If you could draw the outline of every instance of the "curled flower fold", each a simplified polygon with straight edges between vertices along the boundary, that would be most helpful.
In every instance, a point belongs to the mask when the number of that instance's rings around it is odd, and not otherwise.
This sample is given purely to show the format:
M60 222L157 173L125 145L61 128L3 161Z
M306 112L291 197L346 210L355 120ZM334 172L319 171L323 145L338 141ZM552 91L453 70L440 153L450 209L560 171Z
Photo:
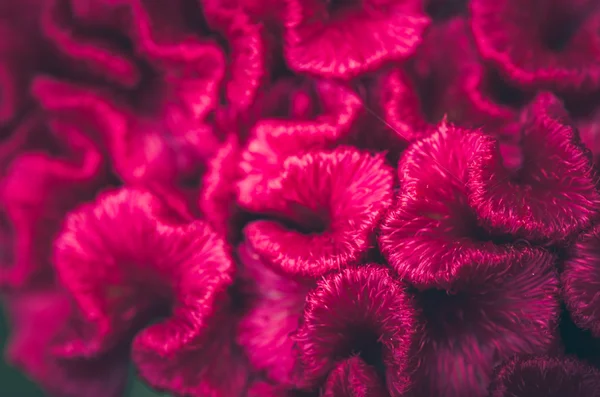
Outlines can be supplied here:
M471 158L485 140L484 135L455 127L443 122L432 135L413 144L403 155L398 168L401 189L397 202L387 214L381 227L379 245L388 262L403 279L420 288L445 287L453 283L461 266L467 261L486 262L517 248L506 245L504 239L485 232L479 225L475 214L468 204L466 185L468 177L468 168Z
M600 229L597 225L590 231L584 234L577 240L565 262L561 278L563 286L563 296L572 319L579 327L591 331L594 337L600 337L600 297L597 292L600 285Z
M284 52L286 60L293 70L319 76L343 79L350 79L364 73L373 71L388 62L404 59L411 55L420 42L422 33L430 22L422 11L420 2L412 0L358 1L347 0L335 1L311 0L287 0L283 17L284 29Z
M45 391L54 396L75 397L85 396L96 397L117 397L123 395L127 376L127 346L119 346L106 354L88 360L64 361L56 360L51 351L52 345L60 335L69 320L71 305L69 296L53 285L33 290L22 290L5 296L4 305L13 330L7 342L6 357L8 362L23 370L29 377L43 387Z
M68 215L64 227L55 244L54 262L59 277L74 300L84 324L75 330L79 336L73 336L57 349L57 354L67 357L92 357L108 349L142 327L133 340L132 357L141 375L155 388L192 396L236 396L245 385L245 375L236 361L229 322L224 316L228 300L227 290L232 282L234 267L224 242L203 222L184 223L161 201L146 191L129 189L102 194L94 203L85 205ZM160 322L143 327L161 313L166 317Z
M408 371L409 352L416 328L415 311L411 299L401 284L392 277L387 269L372 265L367 265L357 268L346 269L338 273L328 275L318 282L317 288L308 294L302 324L295 336L298 352L298 383L304 388L314 388L326 381L326 395L342 395L339 388L346 388L358 393L369 391L381 395L386 388L391 396L401 396L409 386ZM353 383L351 379L360 380L361 384Z
M600 372L595 368L571 358L560 358L541 356L514 357L498 368L494 379L490 387L490 397L558 397L567 396L596 397L600 395Z
M310 290L314 288L315 281L309 280L296 280L277 273L261 262L260 257L244 244L238 249L239 258L243 266L242 278L247 285L248 303L248 309L239 323L238 338L239 344L244 347L250 362L256 370L264 372L266 377L279 385L288 386L293 385L293 371L296 357L291 336L297 329L304 308L306 296Z
M340 148L330 151L314 151L301 155L287 157L282 164L280 173L267 183L268 189L256 193L244 207L254 212L275 218L271 220L258 220L247 225L244 231L246 240L255 252L266 262L287 274L308 277L318 277L328 272L340 269L358 262L371 245L374 230L383 214L392 202L392 188L393 178L391 169L385 165L383 156L361 152L352 148Z
M560 241L588 227L599 207L600 196L596 188L593 168L587 150L581 143L574 127L570 125L567 115L560 102L550 94L541 93L524 112L522 123L522 140L520 146L523 158L521 167L513 172L505 166L496 141L492 138L482 144L471 165L468 184L470 192L469 202L486 227L497 232L537 242Z
M476 42L482 57L499 68L504 76L524 88L533 90L542 89L576 92L592 92L600 87L600 8L596 0L586 0L574 1L566 0L548 1L540 3L514 0L473 0L470 6L472 27Z
M410 395L437 397L485 397L494 366L516 354L546 354L555 347L557 340L557 326L560 310L558 277L554 268L554 256L542 251L531 249L522 252L497 256L494 261L477 261L465 259L455 271L456 281L446 290L433 288L417 291L415 301L420 313L419 321L424 324L415 354L416 370L414 374L414 386Z

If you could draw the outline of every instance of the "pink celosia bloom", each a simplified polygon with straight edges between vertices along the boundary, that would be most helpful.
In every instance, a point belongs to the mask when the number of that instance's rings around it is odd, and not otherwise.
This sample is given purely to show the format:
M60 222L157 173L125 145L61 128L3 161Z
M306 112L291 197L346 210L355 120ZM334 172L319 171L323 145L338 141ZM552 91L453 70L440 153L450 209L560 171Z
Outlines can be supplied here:
M387 62L404 59L413 53L420 41L422 33L430 22L423 12L420 1L404 0L331 1L313 0L285 0L285 8L282 22L284 26L284 51L286 60L293 70L319 76L346 79L377 69Z
M600 226L595 226L592 230L582 235L573 246L564 264L564 269L561 275L563 286L563 296L568 309L574 322L580 327L591 331L593 336L600 337L600 297L597 292L600 287Z
M483 397L487 395L487 388L494 366L515 354L544 354L553 350L557 342L557 323L560 310L558 277L553 266L554 258L548 254L533 249L514 254L498 255L494 260L480 261L463 259L454 271L455 281L445 290L433 288L416 292L416 305L420 312L420 321L425 326L418 334L420 339L414 355L416 370L413 379L415 383L410 396L449 397Z
M470 5L472 29L481 55L496 66L504 76L526 89L549 89L574 92L591 92L600 88L600 8L597 0L556 0L543 2L511 0L472 0Z
M341 147L331 151L314 151L300 155L287 157L282 163L278 174L269 179L265 189L258 191L251 197L245 197L240 202L245 209L272 218L251 222L244 230L245 239L254 251L271 266L291 275L315 277L359 262L372 244L373 234L382 216L392 201L392 171L384 162L383 155L373 155L350 148Z
M502 365L496 372L495 377L490 388L490 397L561 397L566 396L589 397L600 397L600 371L593 367L572 358L560 358L540 356L529 356L520 358L513 358Z
M301 325L294 337L298 349L297 384L306 390L324 385L326 396L349 395L361 395L384 396L388 393L392 396L402 396L410 384L408 371L409 363L409 352L417 327L412 300L398 281L385 268L372 265L364 265L328 275L317 283L317 288L308 294Z
M477 262L495 261L497 257L520 248L507 244L503 236L492 236L480 227L476 215L468 204L466 184L471 157L479 151L486 138L483 134L461 129L443 122L434 134L413 144L404 154L399 165L400 193L396 204L386 216L381 228L379 239L381 250L390 265L403 279L420 288L447 287L456 280L460 267L470 260Z
M58 276L74 299L82 320L78 332L79 338L71 337L57 350L57 354L67 357L93 357L113 347L130 333L140 329L133 341L132 358L140 374L153 387L181 395L204 396L238 396L245 387L247 372L233 342L234 323L228 312L228 289L232 281L234 267L224 242L202 221L184 222L158 198L142 190L122 189L101 195L94 203L83 206L69 215L55 244L54 260ZM161 315L167 318L153 325L146 324Z
M11 327L11 332L5 353L8 362L18 367L42 387L49 395L64 397L117 397L122 395L125 387L128 361L127 357L128 349L126 345L119 346L103 355L86 360L58 360L51 354L53 344L69 321L71 310L70 297L58 288L53 286L38 287L34 289L26 289L8 294L4 298L4 304Z
M13 287L17 287L39 279L53 278L49 264L50 246L65 213L79 202L92 197L101 182L105 182L104 161L98 148L82 131L80 127L61 121L48 119L38 116L21 126L22 130L19 134L28 135L22 140L28 144L23 145L7 166L0 184L0 202L7 221L10 236L5 242L4 250L8 252L8 257L0 266L0 283Z
M494 231L538 242L560 241L590 226L600 204L600 196L595 185L595 176L589 156L560 102L549 93L541 93L524 111L521 123L522 138L520 145L523 159L521 167L515 171L505 166L496 141L489 139L481 145L473 160L469 174L469 202L485 226Z

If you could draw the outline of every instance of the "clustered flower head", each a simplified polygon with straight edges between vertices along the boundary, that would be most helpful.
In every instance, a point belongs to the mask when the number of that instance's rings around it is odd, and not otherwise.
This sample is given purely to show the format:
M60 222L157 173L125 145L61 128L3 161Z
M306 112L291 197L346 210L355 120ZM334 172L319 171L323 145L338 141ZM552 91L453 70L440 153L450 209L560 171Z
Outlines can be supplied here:
M600 1L594 0L4 0L0 2L0 299L11 328L4 357L53 397L122 397L132 372L156 392L189 397L600 397ZM0 395L15 393L0 384Z

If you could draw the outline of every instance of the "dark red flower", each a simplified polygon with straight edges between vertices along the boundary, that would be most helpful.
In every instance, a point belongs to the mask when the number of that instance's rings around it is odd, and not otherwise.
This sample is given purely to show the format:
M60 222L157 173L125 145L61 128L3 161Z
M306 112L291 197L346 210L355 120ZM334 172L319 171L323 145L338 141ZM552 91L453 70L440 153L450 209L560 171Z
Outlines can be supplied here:
M265 373L266 377L280 385L285 385L289 386L293 384L293 373L296 357L291 336L298 328L299 321L302 316L307 293L316 286L314 280L297 280L277 273L262 263L259 256L246 245L242 245L238 250L239 257L243 267L241 271L241 275L247 285L246 292L249 297L247 304L248 308L240 322L238 334L238 343L244 347L250 362L255 369Z
M246 240L263 261L287 274L308 277L318 277L333 270L337 270L358 262L372 245L371 239L381 217L392 202L392 186L393 178L391 169L385 165L383 156L364 153L352 148L339 148L332 151L315 151L295 156L288 156L279 167L279 172L266 181L264 189L256 189L253 196L239 196L241 205L250 210L276 219L255 221L246 226L244 233Z
M470 6L472 27L478 48L484 59L493 63L501 71L502 75L526 89L549 89L563 91L589 92L600 89L600 8L596 0L557 0L540 2L532 1L523 2L518 0L473 0Z
M325 77L349 79L366 72L374 71L387 62L404 59L413 53L420 41L422 33L429 23L422 9L421 1L407 0L376 0L356 1L346 0L334 1L312 0L287 0L283 18L284 30L284 49L285 57L292 70Z
M565 396L594 397L600 396L600 372L595 368L571 358L559 358L540 356L515 357L498 368L490 389L490 397L561 397Z
M563 293L565 302L573 320L579 327L591 331L593 336L600 337L600 297L597 292L600 287L600 227L596 226L590 231L584 234L578 239L564 263L564 269L561 275L563 286Z
M491 138L482 143L470 169L468 185L470 190L469 202L486 227L494 231L538 242L560 241L588 227L600 205L600 196L595 186L595 176L589 156L560 102L550 94L542 93L525 109L521 123L522 139L520 146L523 158L521 167L514 172L505 166L496 141Z
M409 386L408 367L408 355L416 328L415 313L411 299L402 286L392 277L387 269L372 265L365 265L325 276L307 298L302 324L294 337L298 351L298 384L307 389L318 387L325 382L326 396L341 395L341 388L363 395L369 389L375 397L383 394L385 389L393 396L401 396ZM344 371L351 371L345 380Z
M473 211L468 205L466 185L468 178L468 169L471 158L479 149L486 138L483 134L461 129L443 122L431 136L416 142L404 153L398 169L401 189L396 205L385 217L379 239L381 250L388 262L403 279L420 288L447 287L455 281L458 270L468 261L480 262L493 261L516 248L503 243L501 236L492 236L481 228Z
M105 182L104 159L95 144L83 134L80 127L60 120L45 119L42 115L33 116L20 127L21 131L15 133L14 138L21 141L21 147L11 158L0 182L0 201L4 215L7 221L6 229L7 237L4 242L4 249L8 252L0 266L0 283L12 287L22 286L37 279L52 279L49 256L51 251L50 246L65 213L79 202L92 197L102 182Z
M455 281L445 290L433 288L416 292L416 305L420 312L420 321L424 326L423 330L417 333L420 339L415 355L416 371L414 375L414 386L411 396L447 397L484 397L495 365L515 354L545 354L555 348L557 341L557 324L560 311L558 277L554 268L554 258L550 254L531 249L516 253L499 255L493 260L482 261L463 259L454 271Z
M11 333L7 342L6 357L9 363L18 367L50 395L65 397L117 397L123 395L128 372L127 346L120 346L104 355L90 360L61 361L52 356L51 349L54 342L68 322L71 311L71 303L68 295L57 287L47 287L21 290L4 296L4 304L11 327Z
M156 197L142 190L122 189L101 195L94 203L83 206L69 215L55 245L54 261L59 277L76 302L83 324L73 330L78 332L57 349L57 354L66 357L93 357L114 346L131 332L162 314L166 319L142 329L133 340L132 355L140 374L153 387L183 395L202 396L238 396L245 387L247 374L233 341L235 325L227 313L229 303L227 290L232 282L234 267L224 242L202 222L184 223Z

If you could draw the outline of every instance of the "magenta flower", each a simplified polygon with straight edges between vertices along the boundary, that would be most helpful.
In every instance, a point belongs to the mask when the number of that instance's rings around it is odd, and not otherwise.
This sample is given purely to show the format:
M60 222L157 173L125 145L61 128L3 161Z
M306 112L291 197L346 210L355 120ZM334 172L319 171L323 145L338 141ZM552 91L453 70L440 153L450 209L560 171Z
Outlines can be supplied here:
M416 331L415 312L412 301L402 285L384 268L371 265L366 265L359 268L348 269L327 276L317 283L317 288L310 292L306 300L302 323L294 337L298 351L298 384L304 388L318 387L325 382L325 396L345 395L344 390L357 395L386 396L386 390L392 396L402 396L409 386L409 352Z
M420 339L415 354L416 368L411 396L452 397L484 397L495 365L516 354L544 354L553 350L557 343L557 322L560 311L558 278L553 267L554 258L549 254L534 250L528 250L515 254L498 255L494 261L465 258L454 270L455 280L446 290L434 288L421 290L416 293L416 305L421 314L419 319L424 325L423 331L418 334Z
M523 158L521 168L515 171L505 168L497 143L490 139L480 147L480 152L473 159L469 177L469 202L487 228L495 231L537 242L560 241L589 227L600 205L600 196L595 185L595 176L588 153L580 141L576 131L569 123L567 115L559 101L550 94L540 94L524 111L522 123L522 140L520 145Z
M600 87L600 36L598 32L600 21L600 8L595 0L559 0L540 3L511 0L473 0L470 5L472 29L480 52L484 59L493 63L504 76L524 88L533 90L540 89L548 89L573 92L592 92Z
M83 206L68 216L63 230L56 242L54 260L59 277L75 301L83 322L79 336L67 340L57 353L65 357L93 357L110 349L132 332L139 331L133 341L132 356L139 372L153 387L181 394L199 396L236 396L245 388L246 373L232 340L234 330L227 312L227 289L232 281L234 268L224 243L203 222L184 223L156 197L141 190L124 189L101 195L94 203ZM163 312L167 319L150 326L145 325Z
M262 260L286 274L313 278L358 263L371 246L373 234L382 216L392 202L392 172L384 163L383 157L379 155L374 156L351 148L339 148L331 151L315 151L300 155L287 157L283 162L277 176L269 180L265 190L257 191L247 202L242 197L239 202L248 210L276 218L272 220L258 220L247 225L244 231L246 241ZM283 221L291 223L288 227Z
M363 2L347 1L328 2L320 0L285 0L286 5L282 21L284 28L284 52L286 61L294 71L325 77L347 79L375 70L387 62L402 60L412 54L419 43L423 31L430 22L423 12L419 1L409 0L368 0Z
M496 372L495 378L490 388L490 397L559 397L566 396L597 397L600 390L600 372L595 368L571 358L559 358L539 356L512 359L503 364Z

